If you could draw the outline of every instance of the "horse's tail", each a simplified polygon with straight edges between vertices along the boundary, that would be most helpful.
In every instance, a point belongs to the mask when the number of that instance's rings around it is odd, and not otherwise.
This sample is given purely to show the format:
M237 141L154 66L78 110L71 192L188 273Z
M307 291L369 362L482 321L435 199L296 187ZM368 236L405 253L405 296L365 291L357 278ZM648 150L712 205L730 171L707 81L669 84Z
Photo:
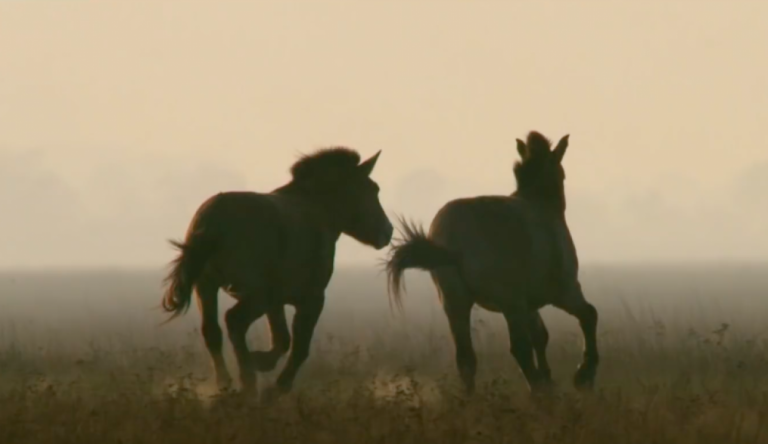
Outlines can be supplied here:
M407 269L418 269L431 271L441 267L450 266L458 267L460 263L458 253L436 243L428 237L423 228L414 223L399 219L402 227L402 238L394 244L390 251L389 257L384 264L388 279L387 286L391 302L393 299L399 310L403 311L402 300L402 293L405 289L403 274Z
M180 253L171 263L171 270L163 281L167 286L162 299L162 310L172 314L166 322L184 314L188 310L191 303L193 289L209 258L213 252L215 246L211 239L202 232L195 232L183 243L178 241L168 240Z

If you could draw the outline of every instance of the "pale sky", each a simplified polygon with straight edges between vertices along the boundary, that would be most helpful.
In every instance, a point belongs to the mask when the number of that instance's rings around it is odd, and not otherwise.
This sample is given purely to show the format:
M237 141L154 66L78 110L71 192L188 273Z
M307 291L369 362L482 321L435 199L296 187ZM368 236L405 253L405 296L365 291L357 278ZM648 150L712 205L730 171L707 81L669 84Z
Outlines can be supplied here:
M0 268L75 266L158 266L174 257L165 239L182 237L195 208L212 193L235 189L267 191L288 181L288 168L298 154L326 145L349 145L365 156L384 150L373 176L381 184L384 208L429 222L437 209L450 198L482 194L507 194L515 190L511 167L517 157L514 140L535 128L554 140L571 133L571 144L565 160L569 221L582 261L768 259L768 146L768 2L680 1L528 2L516 1L348 1L170 2L0 2L0 251ZM338 253L339 263L371 263L383 255L344 237Z

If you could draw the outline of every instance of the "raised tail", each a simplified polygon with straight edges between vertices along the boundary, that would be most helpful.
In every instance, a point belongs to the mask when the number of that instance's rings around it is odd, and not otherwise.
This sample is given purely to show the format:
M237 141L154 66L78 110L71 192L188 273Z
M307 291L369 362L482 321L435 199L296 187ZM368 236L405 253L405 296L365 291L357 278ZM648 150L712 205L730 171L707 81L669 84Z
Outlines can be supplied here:
M185 243L172 240L168 241L181 253L171 263L171 270L163 282L166 286L161 305L163 310L171 314L167 322L187 312L191 303L193 289L209 258L213 252L213 243L202 233L195 233L188 237Z
M401 233L402 237L394 242L390 250L388 258L384 264L388 279L387 286L390 299L394 301L398 308L402 313L402 293L405 289L403 274L407 269L419 269L429 271L446 266L458 266L460 257L458 253L439 245L429 238L422 227L413 222L409 222L402 218L397 219L402 228Z

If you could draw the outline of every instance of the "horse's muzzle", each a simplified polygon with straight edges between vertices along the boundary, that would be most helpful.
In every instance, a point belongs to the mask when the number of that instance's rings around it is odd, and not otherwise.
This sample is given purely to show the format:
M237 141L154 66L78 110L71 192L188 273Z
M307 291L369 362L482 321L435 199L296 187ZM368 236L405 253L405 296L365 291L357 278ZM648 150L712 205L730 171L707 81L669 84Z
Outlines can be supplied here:
M394 228L388 220L385 227L380 231L380 235L373 247L378 250L383 249L391 243L392 235L393 237Z

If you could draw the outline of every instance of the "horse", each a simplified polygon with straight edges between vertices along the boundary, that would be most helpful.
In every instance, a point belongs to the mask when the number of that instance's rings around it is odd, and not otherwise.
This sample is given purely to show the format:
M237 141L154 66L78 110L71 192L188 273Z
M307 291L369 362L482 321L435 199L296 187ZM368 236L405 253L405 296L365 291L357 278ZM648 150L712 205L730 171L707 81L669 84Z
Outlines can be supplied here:
M517 188L511 195L487 195L455 199L445 204L432 220L428 233L419 225L398 215L400 237L393 240L385 265L389 297L402 312L402 293L405 289L403 275L406 269L419 269L429 271L448 320L455 347L455 361L467 395L474 392L477 361L471 339L470 314L475 304L489 311L503 314L508 327L510 350L525 378L529 391L539 392L552 386L551 372L546 356L549 334L539 312L544 306L551 305L563 310L578 319L584 340L583 359L573 378L573 383L579 390L593 388L599 360L596 332L599 312L585 298L578 277L578 256L565 219L566 202L564 189L565 173L562 163L570 138L566 134L553 150L551 141L536 131L530 131L525 141L516 139L520 159L513 167Z
M290 168L291 181L267 193L243 191L221 192L205 200L195 212L183 241L169 241L179 252L164 280L165 287L161 307L170 315L166 323L189 310L194 289L202 320L202 336L213 363L217 385L220 391L229 391L232 381L222 354L223 336L218 321L218 292L221 288L238 302L225 313L225 323L238 365L241 390L245 393L256 391L256 372L270 372L290 349L286 364L268 393L282 394L290 391L299 370L308 357L313 333L324 306L326 288L333 274L336 243L343 232L363 244L381 250L390 243L394 230L379 201L379 185L370 178L381 152L362 162L357 150L339 146L323 148L301 156ZM250 324L267 314L272 347L267 351L250 352L246 343L246 334ZM295 306L295 315L289 333L284 305Z

